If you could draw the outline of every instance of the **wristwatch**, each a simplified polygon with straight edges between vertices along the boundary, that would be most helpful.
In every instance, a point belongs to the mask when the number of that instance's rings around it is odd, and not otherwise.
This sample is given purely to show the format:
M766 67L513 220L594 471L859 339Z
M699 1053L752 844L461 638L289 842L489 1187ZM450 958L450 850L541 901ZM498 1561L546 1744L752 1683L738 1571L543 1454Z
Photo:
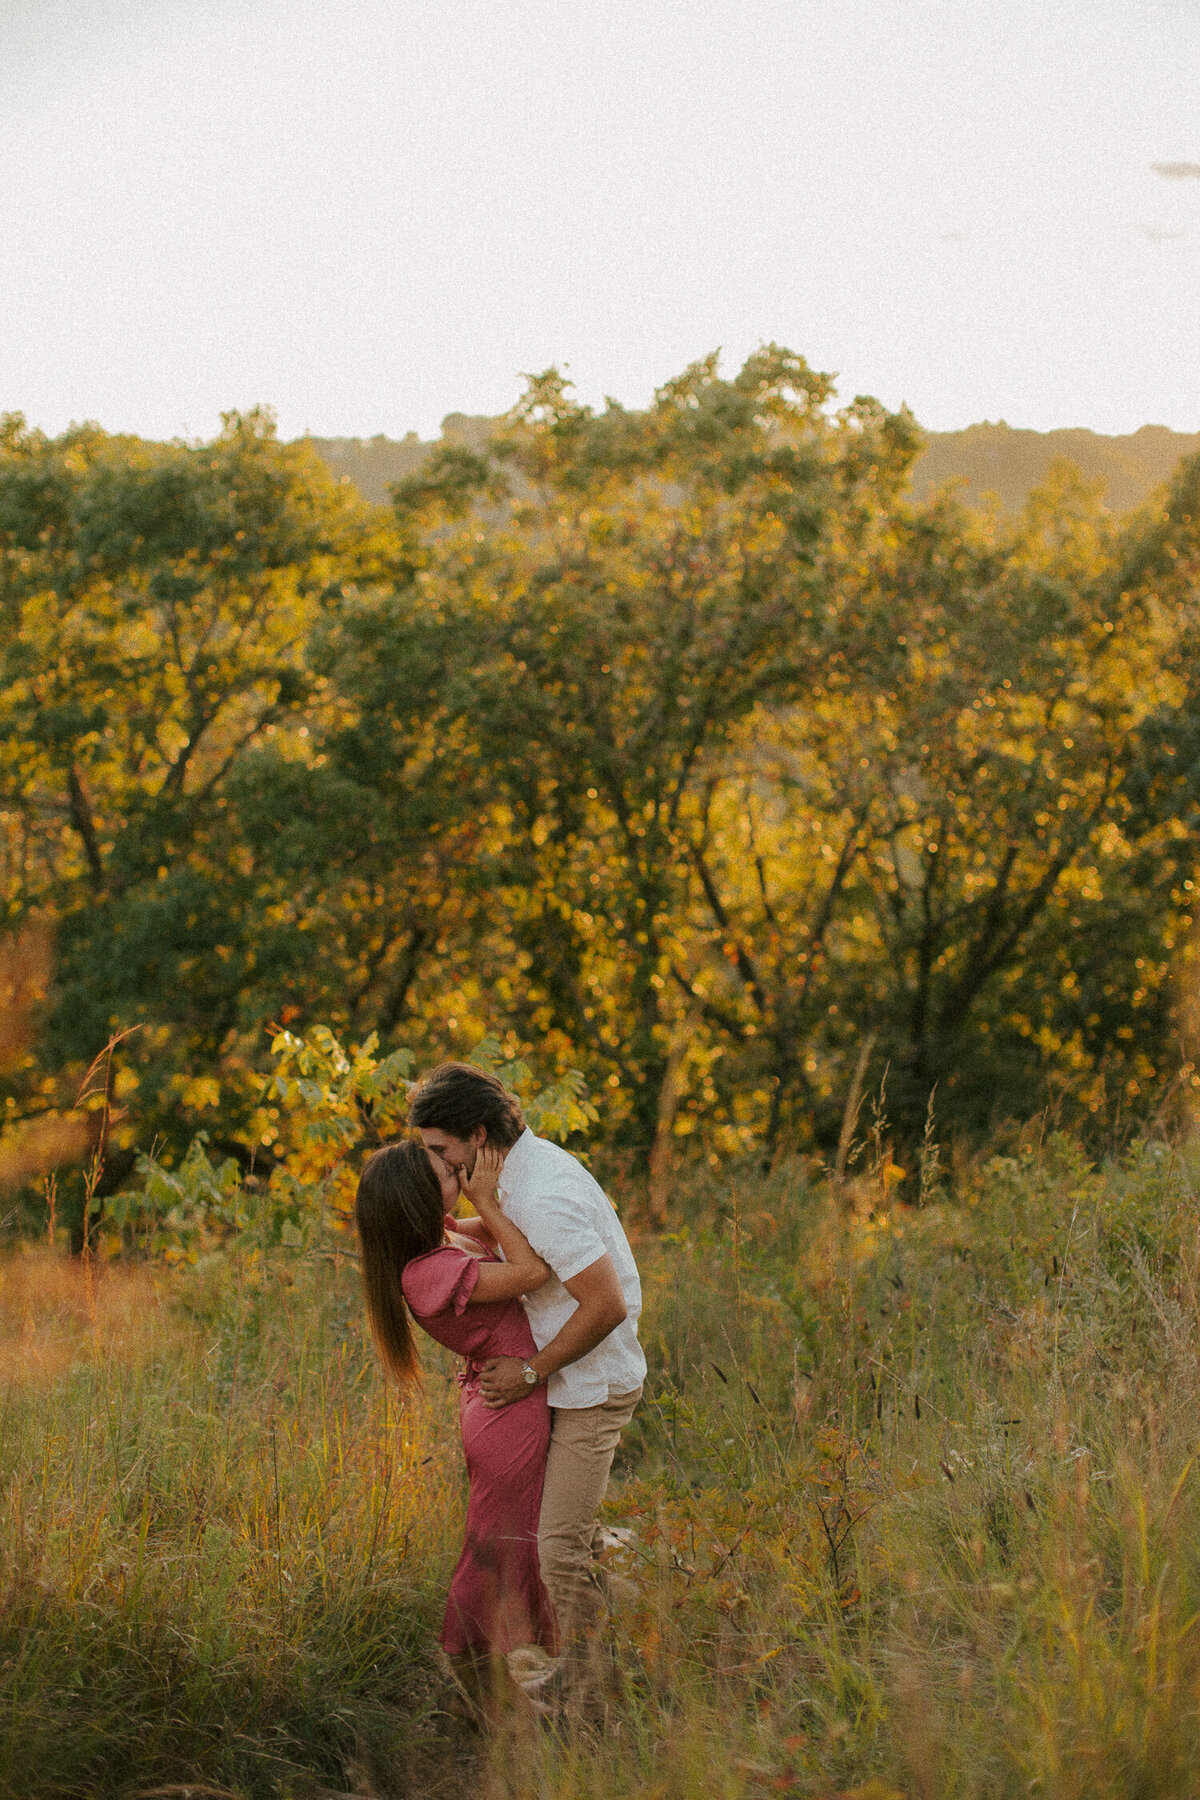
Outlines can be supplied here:
M522 1368L522 1372L525 1383L531 1387L538 1385L540 1377L530 1362L525 1362Z

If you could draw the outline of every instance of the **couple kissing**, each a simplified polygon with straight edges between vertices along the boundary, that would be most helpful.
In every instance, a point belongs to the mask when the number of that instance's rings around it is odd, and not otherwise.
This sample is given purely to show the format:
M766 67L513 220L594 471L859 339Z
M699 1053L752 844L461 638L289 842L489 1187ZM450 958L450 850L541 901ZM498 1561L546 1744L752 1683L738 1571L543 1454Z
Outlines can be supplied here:
M596 1560L599 1510L620 1436L640 1398L647 1365L636 1332L642 1297L637 1267L616 1212L600 1186L575 1156L530 1132L516 1100L496 1078L468 1064L449 1061L418 1083L410 1097L410 1122L420 1136L376 1150L363 1168L355 1201L366 1308L381 1361L397 1382L411 1384L419 1372L410 1316L434 1339L466 1360L460 1374L460 1421L469 1485L465 1539L447 1599L440 1643L473 1717L493 1717L498 1706L529 1706L503 1661L509 1651L536 1645L558 1658L537 1702L586 1713L598 1704L597 1651L607 1613L606 1579ZM453 1216L461 1194L472 1203L475 1219Z

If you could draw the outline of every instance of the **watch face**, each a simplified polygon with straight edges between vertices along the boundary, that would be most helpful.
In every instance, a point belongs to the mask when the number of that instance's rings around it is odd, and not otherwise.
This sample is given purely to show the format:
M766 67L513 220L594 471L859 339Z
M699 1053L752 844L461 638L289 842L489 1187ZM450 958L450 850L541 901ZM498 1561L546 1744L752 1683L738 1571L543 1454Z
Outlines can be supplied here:
M527 1366L523 1372L526 1383L530 1385L536 1385L538 1378L536 1373L532 1368Z

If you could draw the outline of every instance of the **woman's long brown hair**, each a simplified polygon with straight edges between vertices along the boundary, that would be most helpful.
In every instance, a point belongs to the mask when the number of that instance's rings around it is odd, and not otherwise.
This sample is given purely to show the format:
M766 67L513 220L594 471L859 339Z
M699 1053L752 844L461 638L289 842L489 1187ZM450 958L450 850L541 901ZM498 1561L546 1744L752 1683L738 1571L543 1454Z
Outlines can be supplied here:
M363 1290L370 1327L383 1364L399 1383L410 1384L419 1378L419 1368L410 1321L402 1290L402 1276L409 1261L438 1247L444 1233L444 1206L441 1187L425 1148L410 1139L384 1147L373 1154L363 1168L356 1193L355 1214L361 1250Z

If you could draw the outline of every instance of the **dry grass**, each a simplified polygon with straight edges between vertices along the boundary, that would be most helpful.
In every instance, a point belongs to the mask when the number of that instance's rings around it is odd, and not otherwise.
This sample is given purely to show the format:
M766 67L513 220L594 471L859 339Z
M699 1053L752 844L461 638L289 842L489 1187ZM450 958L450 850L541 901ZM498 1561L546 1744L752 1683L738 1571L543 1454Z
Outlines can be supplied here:
M617 1624L610 1733L499 1742L481 1758L442 1714L428 1650L460 1529L462 1481L448 1378L435 1368L420 1405L399 1413L374 1376L350 1271L329 1261L223 1263L163 1287L136 1271L87 1282L40 1254L7 1263L0 1312L7 1343L46 1347L35 1381L18 1372L0 1400L7 1597L0 1637L0 1795L123 1795L196 1784L244 1795L477 1793L493 1800L741 1800L778 1793L926 1800L1042 1794L1065 1800L1188 1795L1200 1760L1200 1243L1189 1157L1152 1147L1099 1174L1060 1141L966 1174L954 1199L905 1215L808 1187L797 1169L693 1193L691 1230L643 1248L652 1379L607 1508L634 1596Z
M118 1794L186 1780L263 1794L343 1784L346 1768L365 1755L407 1770L425 1757L424 1719L433 1689L425 1647L436 1619L437 1591L460 1524L457 1454L446 1379L433 1377L426 1402L402 1415L373 1378L351 1283L335 1269L221 1268L177 1282L169 1306L159 1283L139 1272L83 1271L40 1255L5 1263L3 1314L16 1375L0 1396L0 1449L5 1487L3 1621L0 1634L0 1794Z
M0 1387L42 1385L81 1365L103 1361L129 1368L161 1351L165 1341L186 1342L164 1281L147 1270L92 1264L54 1253L45 1247L26 1245L0 1262Z

